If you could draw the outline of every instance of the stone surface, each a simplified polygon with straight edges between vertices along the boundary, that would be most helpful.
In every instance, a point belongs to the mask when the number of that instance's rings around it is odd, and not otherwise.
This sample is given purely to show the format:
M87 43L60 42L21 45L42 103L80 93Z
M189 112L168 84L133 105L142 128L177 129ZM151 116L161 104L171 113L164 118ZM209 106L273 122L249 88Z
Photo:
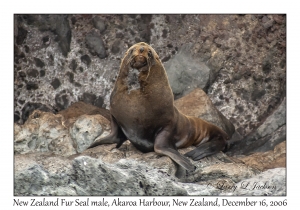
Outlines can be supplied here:
M51 107L49 105L45 105L40 103L31 103L29 102L25 104L22 111L22 121L25 122L28 118L31 113L35 110L40 110L42 111L55 113L55 110Z
M243 138L256 129L276 108L285 96L286 90L286 16L275 14L258 15L248 14L244 15L220 14L209 15L205 14L129 15L98 14L83 15L35 15L24 14L15 16L14 37L14 106L16 114L20 117L25 103L40 103L51 107L55 110L59 111L78 101L81 96L87 92L103 99L103 107L109 108L109 98L121 60L126 50L133 44L140 41L145 41L151 44L166 66L181 59L180 65L184 67L192 66L191 72L180 68L180 78L184 83L177 83L181 90L186 94L199 84L203 80L205 85L204 89L213 103L236 128L236 134ZM91 51L94 45L90 47L86 42L87 34L94 33L103 40L104 45ZM104 60L93 53L100 49L105 50L106 56ZM60 82L60 86L55 89L50 84L56 77ZM40 72L40 77L30 76L32 68ZM179 74L177 71L167 68L168 73ZM34 58L38 58L41 62L37 68ZM71 71L75 74L71 80L67 71ZM91 59L82 61L81 57L86 55ZM15 117L18 123L24 123L21 118ZM209 75L203 75L203 71L209 69ZM173 81L170 74L171 85L177 85ZM198 80L196 75L202 75ZM67 92L60 95L65 89ZM23 105L17 102L24 101ZM65 41L62 37L68 37ZM96 105L97 101L92 104Z
M244 180L236 184L237 188L234 192L228 193L222 193L219 195L224 195L245 196L285 196L287 195L286 190L286 169L284 168L274 168L276 169L271 169L257 175L251 178L247 179Z
M175 100L174 104L182 113L186 115L198 117L214 124L226 131L229 136L232 136L235 131L235 129L233 125L220 111L216 109L209 97L206 95L204 91L198 88L191 92L187 95L179 99Z
M253 184L255 180L248 180L261 173L260 166L250 161L252 156L241 159L230 157L221 152L197 161L190 160L196 169L191 172L181 171L169 157L159 155L154 152L145 153L139 152L128 140L119 148L115 148L117 144L103 145L85 150L91 140L104 130L103 135L107 135L109 131L108 120L100 115L82 115L65 120L63 115L44 112L35 110L24 125L15 124L15 162L14 192L15 196L26 195L78 195L153 195L230 195L235 192L235 185L239 186L244 179ZM274 191L267 191L263 190L242 192L243 195L286 194L284 186ZM277 180L276 185L285 184L282 178L276 178L276 173L271 173L268 178ZM283 149L279 146L272 155L281 157ZM182 154L191 151L193 147L178 150Z
M88 34L87 33L86 39L87 47L89 48L90 52L92 55L96 55L103 59L104 58L107 56L103 40L102 39L96 32L92 32Z
M80 101L75 103L74 103L66 109L59 112L57 113L63 115L66 120L72 118L77 118L82 115L87 114L99 114L109 120L110 120L110 114L109 110L105 110L107 109L97 107L90 104Z
M276 146L275 146L274 150L269 151L265 152L259 152L243 157L239 157L240 161L241 160L247 165L251 166L252 168L256 168L260 170L261 171L274 168L286 167L286 141L285 141L283 142L282 142Z
M93 23L95 28L96 28L102 33L106 30L106 26L104 20L102 19L98 16L97 16L93 18Z
M70 129L70 135L73 140L76 149L79 153L83 151L94 142L97 136L98 137L104 132L109 133L110 129L108 120L103 117L99 115L94 116L88 115L81 115L74 123L72 127ZM106 128L102 128L102 125L106 125Z
M192 58L192 55L188 51L192 46L192 44L188 44L182 47L180 51L170 60L164 64L167 73L170 85L174 94L175 98L179 98L195 89L196 88L200 88L204 89L208 87L208 83L210 78L210 69L202 62L196 59Z
M199 162L196 166L197 168L195 174L187 174L186 178L195 180L191 182L182 181L174 176L175 165L169 158L157 156L154 152L143 154L137 154L131 147L130 143L126 143L120 147L120 152L116 149L112 149L111 145L104 145L95 148L80 155L72 156L67 158L56 155L54 156L48 153L41 154L37 153L33 154L15 155L15 165L14 196L27 195L69 195L85 196L98 195L125 195L129 196L136 195L171 195L175 196L184 195L286 195L285 178L285 169L281 168L267 170L263 173L255 172L251 168L240 163L228 163L224 164L219 158L225 155L219 154L211 157L211 161L205 160ZM276 186L276 190L262 189L241 189L242 183L249 183L249 188L253 186L256 182L267 182L272 186ZM250 173L245 173L241 176L238 175L247 167ZM121 157L116 154L125 152L125 156ZM109 156L114 159L109 160L103 156ZM101 155L96 157L89 157L94 154ZM194 179L196 173L199 180ZM169 167L174 169L170 171L167 168ZM105 150L107 154L103 153Z
M35 110L29 117L25 124L20 126L15 124L14 136L15 134L14 143L15 144L14 151L15 154L24 154L32 152L52 152L57 155L68 156L84 151L97 137L101 136L101 134L106 135L110 132L110 123L106 118L100 115L87 115L83 114L79 115L78 112L74 114L77 117L73 117L66 112L63 115L59 114L55 114L47 112L43 112L39 110Z
M73 146L72 141L68 133L68 131L63 124L64 120L62 116L40 111L41 110L35 110L30 116L24 125L22 125L15 130L15 134L14 143L15 145L14 150L15 154L23 154L31 152L47 152L52 151L54 154L58 154L62 155L67 156L77 153L76 152Z
M264 152L273 149L278 144L286 140L286 99L284 98L280 105L274 111L269 117L265 119L261 125L254 131L243 139L239 141L235 142L235 143L227 153L231 155L249 154L253 152Z

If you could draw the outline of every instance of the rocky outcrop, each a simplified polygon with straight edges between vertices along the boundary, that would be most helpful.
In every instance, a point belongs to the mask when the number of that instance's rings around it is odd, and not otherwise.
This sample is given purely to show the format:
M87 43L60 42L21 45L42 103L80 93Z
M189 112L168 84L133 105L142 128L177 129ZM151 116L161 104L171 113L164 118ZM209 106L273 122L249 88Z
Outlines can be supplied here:
M15 124L15 146L14 150L15 154L25 154L31 152L52 152L57 155L68 156L75 154L84 150L94 141L96 137L101 136L101 134L107 135L109 133L110 129L109 121L101 115L88 115L84 114L76 117L66 118L60 114L53 114L49 112L43 112L39 110L35 110L30 116L23 126Z
M266 118L258 128L243 139L234 143L228 153L228 154L233 155L239 155L243 154L244 155L249 154L255 152L263 152L274 149L276 145L286 140L286 99L284 98L280 105L277 108L270 116Z
M274 149L266 152L257 152L248 156L240 157L238 158L241 160L247 165L252 166L250 167L256 168L262 171L267 169L274 168L286 167L286 141L284 141L276 146Z
M286 169L284 168L274 168L276 169L271 169L266 171L251 178L242 181L236 184L237 190L236 190L231 193L222 193L221 195L247 196L286 196Z
M215 155L196 161L189 160L195 167L194 171L188 172L179 167L167 156L161 156L153 152L143 153L138 150L128 141L119 148L115 148L117 144L103 145L85 150L96 138L107 135L110 131L109 121L104 117L98 114L89 114L103 110L88 104L81 102L74 104L68 109L56 114L35 110L29 117L23 126L15 124L15 195L153 195L235 195L239 192L244 195L285 195L286 192L284 174L286 170L282 168L278 173L270 169L284 167L285 151L280 144L275 150L267 153L240 157L231 157L221 152ZM197 89L175 102L176 107L186 114L190 114L194 116L209 116L223 128L227 122L224 118L211 104L210 100L202 90ZM263 182L259 176L263 170L267 173L268 181L267 185L279 187L275 189L270 187L254 188L258 181ZM182 154L191 151L193 147L178 150ZM249 183L249 189L245 190L242 186L245 182Z
M206 160L202 160L197 163L196 171L192 174L188 174L181 180L175 177L176 166L169 158L159 156L154 153L140 154L132 148L131 143L125 143L119 150L114 148L115 145L101 146L85 152L77 157L70 157L68 158L56 155L54 156L46 153L42 154L37 154L15 155L15 185L14 193L16 196L25 195L86 195L153 195L221 195L286 195L285 180L285 168L270 169L261 174L254 169L240 163L225 163L221 160L225 155L221 153L211 158L211 161ZM273 188L259 188L251 189L256 185L263 185L266 183ZM242 189L245 182L249 183L248 189Z
M121 60L126 50L133 44L140 41L146 41L156 50L166 68L175 97L179 98L187 94L197 87L204 90L217 108L236 127L236 134L242 138L255 131L262 121L272 113L285 97L286 85L286 16L276 14L258 15L206 15L197 14L179 15L112 15L108 14L104 15L39 15L15 14L14 43L14 92L15 122L24 123L29 115L23 113L30 109L32 104L39 104L39 107L48 107L55 113L65 109L72 104L80 100L99 107L109 107L109 98Z

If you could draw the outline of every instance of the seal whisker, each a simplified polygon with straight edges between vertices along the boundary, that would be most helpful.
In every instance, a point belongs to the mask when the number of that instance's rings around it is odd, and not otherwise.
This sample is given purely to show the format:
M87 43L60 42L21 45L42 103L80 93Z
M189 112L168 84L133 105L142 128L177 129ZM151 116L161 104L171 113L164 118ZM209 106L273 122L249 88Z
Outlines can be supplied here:
M145 80L146 82L148 77L149 76L151 67L151 63L150 58L147 58L148 72L147 76Z
M133 56L129 57L126 63L127 66L136 56L132 55Z

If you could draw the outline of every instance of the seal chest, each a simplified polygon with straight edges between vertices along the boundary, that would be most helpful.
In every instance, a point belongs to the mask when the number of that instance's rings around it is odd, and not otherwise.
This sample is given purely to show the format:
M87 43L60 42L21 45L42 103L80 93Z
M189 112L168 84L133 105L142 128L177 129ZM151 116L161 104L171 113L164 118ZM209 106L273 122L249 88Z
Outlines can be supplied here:
M138 80L139 71L136 69L130 69L128 74L127 79L127 81L128 93L129 95L132 90L137 90L141 88L140 84Z

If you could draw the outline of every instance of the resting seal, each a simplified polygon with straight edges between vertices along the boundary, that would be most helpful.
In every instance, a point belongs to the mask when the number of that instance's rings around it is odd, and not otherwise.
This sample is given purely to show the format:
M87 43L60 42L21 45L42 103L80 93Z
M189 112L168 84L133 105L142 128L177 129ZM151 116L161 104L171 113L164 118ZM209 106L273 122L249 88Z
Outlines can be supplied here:
M117 148L121 146L124 141L128 140L138 149L143 152L155 151L156 153L169 156L174 161L181 166L188 170L193 170L194 166L190 162L185 156L191 157L194 160L198 160L206 156L219 152L225 148L226 142L229 137L225 132L216 126L199 118L187 116L181 113L174 105L173 94L169 84L166 72L157 54L152 47L145 43L141 42L136 44L129 48L122 60L118 76L112 93L110 98L111 126L111 133L107 136L101 139L96 140L89 148L104 144L117 143ZM183 156L176 149L190 146L194 144L197 148L187 153Z

